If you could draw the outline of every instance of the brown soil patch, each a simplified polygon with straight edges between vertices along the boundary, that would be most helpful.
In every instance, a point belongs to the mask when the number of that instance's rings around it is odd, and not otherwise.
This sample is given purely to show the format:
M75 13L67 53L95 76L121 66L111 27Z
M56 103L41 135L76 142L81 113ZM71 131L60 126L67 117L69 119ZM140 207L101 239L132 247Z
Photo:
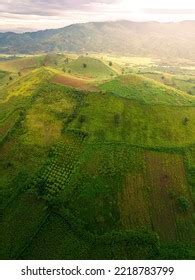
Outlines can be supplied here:
M56 83L62 84L68 86L82 90L97 91L97 87L89 82L89 80L86 80L78 78L72 76L68 76L58 75L54 78L53 82Z

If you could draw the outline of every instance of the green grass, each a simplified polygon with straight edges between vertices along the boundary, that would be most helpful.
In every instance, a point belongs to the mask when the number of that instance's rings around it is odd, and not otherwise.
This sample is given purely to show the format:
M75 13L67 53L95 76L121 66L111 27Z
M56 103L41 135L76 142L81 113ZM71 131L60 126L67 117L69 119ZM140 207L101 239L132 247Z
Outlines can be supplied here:
M39 200L31 194L24 194L14 200L12 204L7 207L4 211L4 214L2 219L1 230L1 236L2 246L1 250L0 259L10 259L17 258L29 242L32 235L35 234L38 228L44 221L47 215L47 208L45 205L44 201Z
M111 92L118 96L134 100L138 100L140 102L147 104L160 104L171 105L175 106L178 105L185 106L183 105L189 106L195 103L195 97L193 97L180 91L172 89L171 87L164 86L157 82L152 81L152 80L135 75L131 74L133 75L122 76L110 81L104 83L100 85L100 88L105 91Z
M29 57L23 57L11 60L4 62L0 62L0 69L5 71L14 72L20 72L18 71L24 72L29 69L35 69L38 67L43 66L43 61L44 63L45 56L33 56Z
M193 235L193 229L191 221L192 207L188 186L185 179L185 172L183 162L183 158L181 155L159 152L144 151L144 149L135 148L129 145L96 142L87 145L80 159L80 162L71 179L70 182L62 192L60 199L64 206L69 208L77 218L82 220L87 230L97 234L121 229L138 230L141 228L147 230L155 230L162 240L174 240L178 238L185 242L185 230L187 230L189 235ZM181 197L185 197L189 202L190 207L187 215L180 212L176 201ZM183 221L182 227L178 224L178 220Z
M68 206L78 219L82 219L85 224L87 229L96 233L102 233L111 230L120 228L118 205L118 194L122 187L124 175L130 170L137 170L138 172L143 169L141 156L138 149L133 148L122 145L107 143L96 142L86 145L85 149L80 158L79 164L68 185L62 194L65 200L64 205Z
M179 90L183 91L191 95L195 95L195 83L194 76L188 75L173 75L165 73L151 72L141 72L141 75L143 75L146 77L150 78L159 82L165 85L167 85Z
M6 76L6 72L4 71L0 71L0 80L4 78Z
M77 129L78 127L82 130L90 133L92 139L100 138L106 141L122 142L144 147L176 147L180 148L191 144L195 142L195 136L194 132L195 126L195 107L165 106L160 104L156 105L151 105L141 104L135 101L118 97L112 94L90 93L85 99L86 106L80 107L80 116L86 116L85 121L81 124L79 121L79 116L70 124L71 128ZM189 118L188 124L183 124L185 117ZM120 118L117 124L115 120L117 114Z
M49 217L47 221L41 230L33 240L29 247L28 246L20 258L25 259L47 259L51 260L56 259L68 259L66 260L75 259L87 259L89 247L89 244L78 237L72 232L68 224L65 223L62 218L54 214Z
M2 125L0 122L0 144L3 140L13 128L17 121L18 121L19 117L19 115L17 111L14 111L16 112L11 115L10 115L6 121L2 122Z
M110 74L116 65L109 67L106 58L101 61L94 58L69 56L68 62L65 55L50 54L42 56L17 59L19 65L14 61L9 61L13 66L24 67L27 59L32 59L32 69L24 70L21 76L16 73L2 73L0 97L0 188L3 227L2 228L4 247L2 251L2 258L53 259L91 259L170 258L175 255L179 259L187 253L180 243L193 245L194 225L193 210L195 183L195 148L195 97L170 87L174 77L166 73L166 81L169 86L163 85L160 79L156 82L140 75L127 75L111 78ZM72 71L72 75L79 75L97 85L96 91L79 90L55 83L55 77L63 67ZM178 248L173 244L178 241ZM147 59L144 64L151 63ZM11 74L13 79L8 79ZM181 75L180 80L185 79Z
M12 114L17 110L23 110L28 107L31 103L33 98L39 93L39 88L48 82L52 77L52 73L48 70L45 68L41 68L37 70L34 70L33 72L18 78L12 81L6 86L4 86L0 93L0 108L1 106L0 115L0 122L4 122L2 121L5 120Z
M115 72L108 66L99 60L89 57L80 56L78 59L71 62L69 66L68 66L71 71L71 73L80 75L85 76L90 78L103 79L109 78L112 74L112 76L115 75Z

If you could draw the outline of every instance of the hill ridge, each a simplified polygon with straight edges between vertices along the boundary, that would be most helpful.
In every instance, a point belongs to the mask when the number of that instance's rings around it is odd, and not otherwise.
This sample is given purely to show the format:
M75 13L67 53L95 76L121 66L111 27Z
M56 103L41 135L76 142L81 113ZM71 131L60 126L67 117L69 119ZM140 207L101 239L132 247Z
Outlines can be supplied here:
M174 23L144 22L120 21L113 22L94 22L78 24L73 24L63 28L46 30L34 32L28 32L20 34L16 33L0 33L0 53L23 53L46 52L56 51L61 52L65 51L72 52L95 52L118 53L148 56L152 55L158 57L177 57L195 59L195 21L186 21Z

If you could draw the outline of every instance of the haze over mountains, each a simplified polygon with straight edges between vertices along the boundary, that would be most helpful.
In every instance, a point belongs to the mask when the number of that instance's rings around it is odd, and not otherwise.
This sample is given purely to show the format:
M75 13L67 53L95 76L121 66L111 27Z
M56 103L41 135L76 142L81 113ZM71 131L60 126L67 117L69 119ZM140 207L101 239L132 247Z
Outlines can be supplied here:
M71 25L64 28L19 34L10 32L4 33L0 33L0 53L8 53L12 54L19 53L58 52L66 51L69 52L103 52L116 53L125 55L135 55L163 57L175 57L191 59L195 59L195 21L185 21L177 23L142 22L121 21L117 21L115 22L105 22L78 24Z

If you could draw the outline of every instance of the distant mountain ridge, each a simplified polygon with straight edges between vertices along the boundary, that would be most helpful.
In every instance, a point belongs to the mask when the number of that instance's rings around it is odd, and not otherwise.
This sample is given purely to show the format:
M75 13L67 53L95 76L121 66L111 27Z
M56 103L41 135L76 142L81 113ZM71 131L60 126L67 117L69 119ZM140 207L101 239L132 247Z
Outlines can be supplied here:
M25 54L40 52L60 52L64 51L71 52L95 52L116 53L126 55L137 55L163 57L177 57L191 59L195 59L195 21L185 21L177 23L142 22L121 21L114 22L97 22L81 24L74 24L63 28L43 31L31 32L20 34L10 32L4 33L0 33L0 53L8 53L12 54L17 53L27 53Z

